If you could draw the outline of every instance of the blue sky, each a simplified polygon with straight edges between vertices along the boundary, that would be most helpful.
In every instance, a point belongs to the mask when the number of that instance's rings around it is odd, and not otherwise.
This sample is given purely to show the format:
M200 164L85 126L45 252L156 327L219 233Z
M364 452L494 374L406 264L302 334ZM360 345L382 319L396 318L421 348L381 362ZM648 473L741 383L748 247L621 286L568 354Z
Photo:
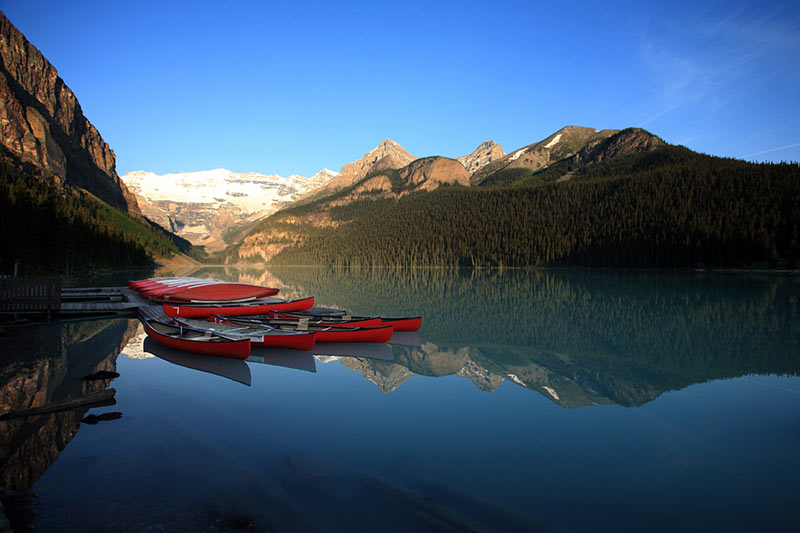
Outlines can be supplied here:
M509 151L542 139L569 123L602 129L641 126L669 141L706 153L762 161L800 160L800 5L796 2L569 2L401 2L166 2L0 0L0 9L51 62L78 97L85 113L116 153L118 171L145 170L161 173L224 167L236 171L310 175L323 167L338 169L389 137L417 156L440 155L457 158L491 137Z

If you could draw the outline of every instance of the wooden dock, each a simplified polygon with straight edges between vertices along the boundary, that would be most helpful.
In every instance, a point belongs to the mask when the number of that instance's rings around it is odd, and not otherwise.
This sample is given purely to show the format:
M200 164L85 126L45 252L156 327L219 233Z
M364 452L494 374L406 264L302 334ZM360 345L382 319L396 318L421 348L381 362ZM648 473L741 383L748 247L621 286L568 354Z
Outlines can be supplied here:
M68 289L62 292L59 315L68 316L115 314L134 315L138 308L150 305L137 292L125 287L118 287L114 288L96 288Z
M0 315L29 316L31 315L61 317L108 315L135 315L138 308L152 305L136 292L126 287L61 288L57 280L46 279L4 278L0 280Z
M60 304L60 293L61 289L60 280L51 278L32 278L4 277L0 280L0 312L16 314L20 313L53 314L58 312Z

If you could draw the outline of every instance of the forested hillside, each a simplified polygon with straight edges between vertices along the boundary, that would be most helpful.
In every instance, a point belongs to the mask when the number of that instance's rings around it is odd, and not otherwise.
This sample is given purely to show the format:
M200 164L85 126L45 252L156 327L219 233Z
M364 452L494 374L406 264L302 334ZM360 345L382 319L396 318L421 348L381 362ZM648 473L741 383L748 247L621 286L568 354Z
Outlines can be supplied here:
M442 187L431 192L418 191L399 199L365 199L329 208L325 225L306 225L301 218L313 205L287 209L265 221L257 231L272 235L283 243L282 249L271 261L278 264L518 266L551 265L653 267L730 266L762 264L766 266L797 265L800 236L800 169L797 164L759 164L702 155L681 147L667 145L631 155L586 163L575 156L536 172L521 171L517 177L504 176L502 187ZM287 235L301 235L294 246L285 247Z
M0 268L0 274L10 274L18 262L21 274L64 273L90 268L120 268L133 266L152 265L154 257L170 256L180 251L187 251L192 247L188 242L174 237L158 226L135 219L86 192L50 180L33 178L20 168L0 159Z

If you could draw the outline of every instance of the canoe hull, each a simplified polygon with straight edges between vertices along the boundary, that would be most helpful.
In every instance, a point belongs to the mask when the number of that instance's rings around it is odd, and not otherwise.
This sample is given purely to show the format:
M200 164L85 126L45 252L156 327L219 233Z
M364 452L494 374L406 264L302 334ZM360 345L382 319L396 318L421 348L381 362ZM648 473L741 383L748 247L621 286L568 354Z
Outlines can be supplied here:
M390 326L376 327L356 328L351 331L344 330L340 331L320 331L316 332L316 337L319 342L339 343L344 342L384 343L388 341L393 335L393 328Z
M310 320L324 320L333 322L338 319L343 321L364 320L372 320L373 317L350 316L346 311L330 308L322 308L316 307L286 316L292 318L306 318ZM416 331L421 327L422 317L415 317L380 318L380 322L376 322L374 326L385 325L391 325L395 331ZM275 316L282 317L279 314Z
M382 318L382 323L386 325L391 325L395 331L400 331L411 332L416 331L421 327L422 317L404 317L402 318Z
M271 348L286 348L294 350L298 350L307 351L312 349L315 344L317 334L313 332L299 332L295 335L263 335L263 341L257 342L252 342L252 347Z
M279 331L287 332L313 332L315 336L315 341L331 343L350 342L385 343L393 336L393 328L389 326L369 327L343 327L336 325L280 324L268 321L262 321L263 326L275 328ZM251 320L236 317L212 316L210 321L229 324L252 325ZM267 340L266 334L263 339Z
M258 303L256 302L233 305L216 304L218 305L189 305L163 304L163 309L165 314L170 317L199 318L206 318L214 314L226 316L236 316L258 314L267 314L270 310L287 311L303 310L313 306L314 298L310 297L304 299L271 303Z
M156 331L150 326L146 319L143 322L146 334L155 341L167 347L192 353L224 357L228 357L233 359L244 360L249 356L251 347L249 339L233 341L207 342L188 339L182 339L163 334Z

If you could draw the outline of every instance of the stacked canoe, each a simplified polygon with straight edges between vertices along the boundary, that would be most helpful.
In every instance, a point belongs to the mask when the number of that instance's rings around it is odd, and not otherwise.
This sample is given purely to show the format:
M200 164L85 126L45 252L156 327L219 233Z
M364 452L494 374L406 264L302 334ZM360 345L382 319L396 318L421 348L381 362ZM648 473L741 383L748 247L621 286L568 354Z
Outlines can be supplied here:
M389 341L395 331L416 331L421 325L421 317L390 318L354 316L342 309L313 307L314 297L292 300L285 300L273 297L279 289L254 285L184 277L180 278L154 278L130 282L129 286L155 305L141 310L140 317L148 336L160 343L171 348L197 353L227 357L244 360L249 356L251 346L312 350L315 342L353 342L384 343Z

